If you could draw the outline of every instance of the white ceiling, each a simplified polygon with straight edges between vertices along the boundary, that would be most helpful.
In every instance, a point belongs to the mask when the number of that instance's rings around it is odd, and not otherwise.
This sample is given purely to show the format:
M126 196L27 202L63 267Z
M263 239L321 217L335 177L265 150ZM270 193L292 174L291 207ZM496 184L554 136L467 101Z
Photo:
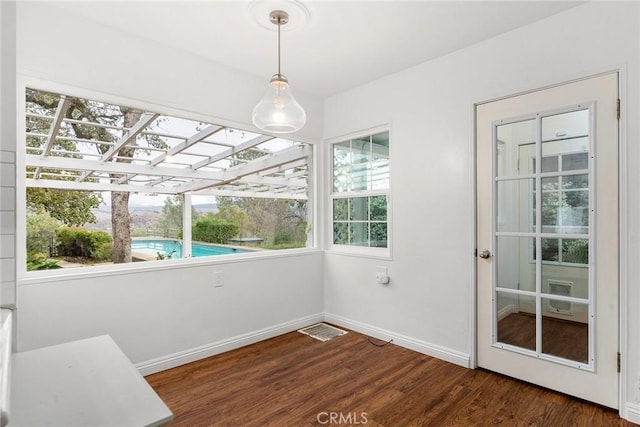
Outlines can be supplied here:
M302 2L309 12L309 22L304 26L282 33L282 73L288 77L294 91L300 90L323 98L479 42L516 28L526 25L583 3L575 1L337 1L307 0ZM276 33L258 25L251 13L250 1L176 1L61 2L56 5L88 18L145 38L210 59L224 65L256 75L267 80L277 71L276 50ZM257 0L282 6L288 0Z

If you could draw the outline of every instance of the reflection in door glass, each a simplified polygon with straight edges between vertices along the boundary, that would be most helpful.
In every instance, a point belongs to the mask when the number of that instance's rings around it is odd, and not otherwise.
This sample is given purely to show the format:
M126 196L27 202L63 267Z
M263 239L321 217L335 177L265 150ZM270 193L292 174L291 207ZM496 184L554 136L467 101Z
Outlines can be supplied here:
M535 179L515 179L513 180L503 180L497 182L496 202L497 206L497 230L501 232L526 232L533 231L531 222L532 218L530 214L532 207L530 204L536 202L529 197L533 190L535 182Z
M536 134L535 125L536 121L533 119L496 126L496 173L498 177L521 175L527 175L535 172L534 167L534 163L530 161L535 152L535 146Z
M547 177L541 179L542 185L542 232L549 233L560 233L587 234L589 230L589 182L587 174Z
M574 111L546 116L541 112L535 119L496 125L494 206L495 254L494 337L497 343L537 352L538 356L548 355L574 362L589 363L590 237L590 193L591 173L589 109ZM540 126L540 132L536 133L536 126Z
M566 141L585 136L589 134L589 109L580 110L546 116L542 118L542 142L562 139Z
M551 355L583 363L588 363L588 340L589 336L587 315L588 311L588 305L584 304L545 298L542 301L543 312L542 331L542 352Z
M542 239L542 261L541 269L542 279L542 292L551 294L562 295L586 299L589 299L589 258L588 247L589 243L588 239L556 239L546 238ZM548 286L549 282L554 283L563 283L569 287L569 293L562 293L563 289L559 285L553 286Z
M583 151L571 154L566 154L562 155L562 170L565 171L580 170L584 170L588 169L588 153Z
M503 288L530 291L535 291L536 287L536 267L535 262L532 262L531 255L536 238L523 237L499 236L497 240L496 256L497 280L497 284L498 288Z
M531 296L511 294L502 292L497 292L497 310L498 314L497 325L498 329L497 338L497 343L507 344L534 351L536 350L536 310L535 297Z

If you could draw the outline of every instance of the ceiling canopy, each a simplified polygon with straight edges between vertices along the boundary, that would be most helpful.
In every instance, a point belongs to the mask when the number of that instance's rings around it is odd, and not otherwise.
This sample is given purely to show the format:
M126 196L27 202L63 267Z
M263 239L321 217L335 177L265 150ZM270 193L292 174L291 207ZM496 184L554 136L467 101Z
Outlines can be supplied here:
M216 124L189 120L97 101L27 89L26 98L26 186L33 187L96 191L121 191L139 193L216 195L221 196L306 199L308 177L312 148L309 144L271 136L253 133Z

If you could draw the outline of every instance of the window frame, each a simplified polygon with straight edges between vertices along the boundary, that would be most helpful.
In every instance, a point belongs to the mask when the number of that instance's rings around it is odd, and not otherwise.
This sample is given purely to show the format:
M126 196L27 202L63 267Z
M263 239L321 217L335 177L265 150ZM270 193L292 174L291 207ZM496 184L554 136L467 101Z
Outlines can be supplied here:
M17 98L16 103L17 113L16 122L18 131L16 137L16 258L16 281L20 284L56 281L63 277L84 277L101 276L122 272L136 272L188 267L192 266L242 262L264 259L294 256L321 251L317 222L318 214L318 194L319 146L318 142L299 135L294 135L297 141L307 144L311 147L311 158L308 164L310 170L307 186L308 220L311 227L307 240L309 246L302 248L285 249L270 251L259 251L228 255L219 255L210 257L184 258L165 260L92 266L91 268L58 269L35 271L26 271L27 254L26 243L27 236L26 211L26 151L27 139L24 130L26 126L26 103L24 95L27 88L62 94L75 97L97 100L103 102L126 106L191 120L209 122L223 126L255 131L250 124L241 123L179 108L105 93L97 90L93 90L19 74L16 81Z
M589 183L591 182L591 171L588 151L575 151L573 152L561 153L543 156L543 159L556 157L558 160L558 166L562 164L563 157L568 155L585 154L587 158L587 168L565 171L559 166L558 171L550 172L545 172L545 178L553 178L558 180L559 184L557 189L549 190L539 189L544 193L548 193L552 192L560 195L564 192L575 193L579 192L586 193L590 201L592 196L590 187L573 189L563 189L561 183L562 178L574 176L586 176ZM568 262L563 260L564 240L590 240L585 238L563 237L561 232L557 236L558 246L557 253L558 261L541 259L541 263L547 265L563 266L579 268L589 268L589 260L585 263L578 263ZM533 201L536 196L537 189L531 189L529 201L530 207L530 211L534 216L530 218L530 225L534 230L535 209L531 208ZM535 263L535 246L530 245L530 263ZM583 226L567 226L559 223L559 227L585 227ZM590 234L577 232L572 234ZM586 208L589 211L590 202ZM588 227L592 227L590 221Z
M392 142L393 136L390 124L385 124L325 140L327 144L326 158L328 163L327 171L329 171L326 182L328 191L326 214L327 229L325 234L327 241L327 252L337 254L381 259L392 260L393 234L392 193L393 180L392 175ZM339 192L334 191L334 163L333 159L334 145L357 139L379 134L385 132L389 133L389 157L388 161L389 177L389 184L386 189L349 191ZM387 231L387 247L375 247L338 244L334 243L333 230L334 226L333 209L334 200L362 197L374 197L377 196L385 196L387 207L386 217ZM366 223L372 223L369 218Z

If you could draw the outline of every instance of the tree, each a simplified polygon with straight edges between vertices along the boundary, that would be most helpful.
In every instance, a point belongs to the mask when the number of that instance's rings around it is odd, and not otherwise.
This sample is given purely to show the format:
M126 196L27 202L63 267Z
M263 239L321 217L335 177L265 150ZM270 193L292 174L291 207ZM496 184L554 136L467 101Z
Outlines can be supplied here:
M174 195L166 198L162 210L162 216L158 223L158 227L164 229L164 230L175 229L179 232L183 229L184 195ZM198 217L198 213L192 205L191 209L192 219L194 222Z
M98 193L83 191L60 190L56 189L38 188L27 188L27 208L35 212L45 211L53 218L68 226L80 226L88 223L92 223L96 222L96 217L90 210L99 206L102 202L102 196Z
M76 191L29 187L27 190L27 208L35 212L43 210L53 217L68 225L82 225L86 223L95 222L95 216L89 211L103 202L100 194L86 191ZM60 97L54 94L26 89L26 106L27 112L42 115L51 115L58 105ZM40 134L47 134L51 125L51 121L40 117L28 116L26 124L26 132ZM72 151L76 149L76 144L68 140L56 139L54 148ZM30 147L38 148L46 142L36 136L28 135L26 139L27 151ZM56 179L71 180L73 177L59 177ZM67 157L77 157L68 154ZM32 167L30 172L35 172ZM45 168L42 172L46 172Z
M263 238L266 246L297 243L297 246L302 246L306 243L307 213L306 201L302 200L273 199L265 198L224 197L217 196L216 199L219 211L220 218L237 223L240 219L240 235L245 236L257 236ZM255 149L248 149L235 154L231 160L230 167L243 163L239 161L251 161L266 155L263 151ZM234 220L231 215L241 215L238 213L243 211L245 216L237 216ZM302 170L298 167L294 172Z
M140 110L83 99L67 97L70 101L70 105L65 114L66 118L75 120L60 128L60 134L64 136L103 142L94 145L98 154L105 154L119 138L138 122L143 114ZM129 205L129 192L111 192L113 247L113 262L118 263L131 262L131 239ZM58 105L60 99L59 95L27 88L26 94L27 108L28 112L51 115ZM135 138L119 150L115 158L116 162L131 163L135 150L146 148L138 145L138 138ZM72 140L55 138L54 148L67 150L67 157L82 157L79 153L77 143ZM86 192L77 196L76 205L84 212L77 214L81 218L90 217L85 211L92 208L91 202L96 197L96 193ZM50 120L37 117L29 117L27 121L27 131L38 131L46 134L50 126ZM167 144L155 135L143 135L142 139L151 147L166 148ZM41 147L44 142L41 138L29 136L27 140L27 147ZM122 178L122 174L109 174L112 181ZM101 123L103 127L83 123ZM122 131L115 130L118 127L125 127ZM84 196L88 200L81 200ZM88 181L92 180L89 176Z
M225 203L221 205L218 202L218 212L214 214L214 217L223 221L235 224L239 226L238 232L241 237L247 237L249 232L250 221L247 213L236 204Z
M61 226L62 222L51 216L43 209L35 210L29 208L26 216L27 228L27 254L38 253L43 253L49 255L50 247L55 244L56 237L55 230Z
M257 198L223 197L217 197L218 208L225 216L227 211L231 211L233 205L238 210L244 212L248 220L246 224L246 235L262 237L267 246L296 242L303 246L306 239L306 201L296 200Z
M129 192L111 191L111 202L112 210L111 215L113 239L113 249L112 258L114 263L125 263L132 262L131 249L131 231L130 227L131 221L129 210ZM131 128L138 122L142 115L142 111L121 107L119 108L123 116L123 126L126 128ZM132 159L137 144L135 141L121 148L118 153L117 162L131 163ZM121 178L121 174L110 174L111 179L117 179Z

